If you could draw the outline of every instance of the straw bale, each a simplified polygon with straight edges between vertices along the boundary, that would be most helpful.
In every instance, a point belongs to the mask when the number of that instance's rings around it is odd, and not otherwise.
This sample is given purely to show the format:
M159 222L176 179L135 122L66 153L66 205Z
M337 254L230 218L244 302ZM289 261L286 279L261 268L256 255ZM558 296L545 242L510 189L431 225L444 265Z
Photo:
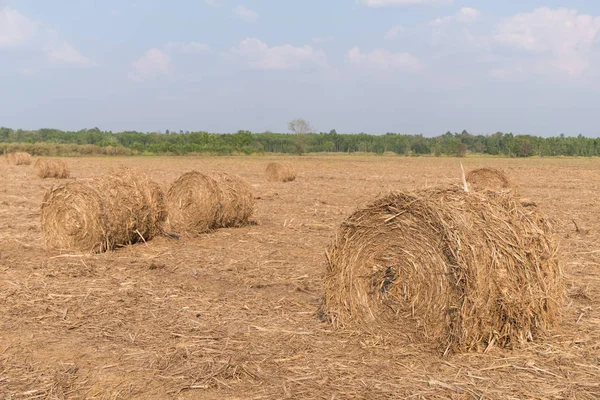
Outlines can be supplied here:
M324 312L336 326L356 326L375 333L388 332L398 334L411 341L434 344L443 352L481 351L491 346L510 347L521 345L542 335L558 322L564 294L561 270L556 254L558 249L549 224L535 209L522 207L510 193L494 192L465 192L456 188L444 189L433 188L417 191L392 193L355 212L343 222L327 252L327 268L325 276Z
M215 228L217 217L220 213L221 193L218 182L212 176L195 171L191 171L184 174L174 181L170 187L167 194L169 215L169 221L172 231L191 234L199 234L207 232Z
M239 227L248 225L253 212L255 203L254 196L248 183L238 176L221 172L212 172L207 174L217 182L220 192L219 201L220 199L220 205L216 214L214 226L219 228L234 227Z
M502 171L498 169L489 167L483 167L472 170L467 173L466 178L470 188L477 191L489 190L500 191L514 191L515 188L513 183L509 180L507 175Z
M277 163L273 162L267 165L266 172L266 177L268 181L275 181L286 182L295 180L296 176L296 171L290 163L286 162L281 162Z
M105 175L86 180L73 181L50 189L45 194L42 205L42 229L44 233L46 246L50 249L101 252L141 241L147 241L162 232L162 226L167 216L165 198L160 187L141 171L125 168L118 168Z
M30 165L32 161L31 155L29 153L23 152L12 152L5 155L5 159L8 164L17 165Z
M70 172L67 164L64 160L56 159L43 158L39 158L34 164L38 177L43 179L47 178L51 178L64 179L70 177Z

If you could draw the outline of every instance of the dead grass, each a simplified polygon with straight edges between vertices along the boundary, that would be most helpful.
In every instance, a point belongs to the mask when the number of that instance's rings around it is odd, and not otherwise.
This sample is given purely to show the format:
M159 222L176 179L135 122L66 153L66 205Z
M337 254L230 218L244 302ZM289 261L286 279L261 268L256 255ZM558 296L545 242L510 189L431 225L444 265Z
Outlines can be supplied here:
M455 159L341 156L331 157L302 156L293 161L303 179L290 183L266 182L264 177L266 157L78 158L68 159L74 179L85 180L120 163L140 168L165 188L186 170L219 171L240 175L250 186L256 198L255 215L261 225L219 230L203 235L175 240L162 237L100 254L58 254L44 250L39 203L53 181L28 179L30 171L9 164L0 168L0 316L0 398L89 398L270 399L274 398L371 399L597 399L600 395L600 307L600 237L596 228L600 223L600 159L460 159L466 169L484 165L504 169L558 229L562 252L558 254L565 271L569 293L561 325L547 337L515 350L492 348L486 353L455 354L444 358L427 351L428 347L417 343L399 346L386 333L376 335L347 330L335 330L316 315L323 293L324 251L337 227L359 206L363 207L380 193L444 185L460 179L460 168Z

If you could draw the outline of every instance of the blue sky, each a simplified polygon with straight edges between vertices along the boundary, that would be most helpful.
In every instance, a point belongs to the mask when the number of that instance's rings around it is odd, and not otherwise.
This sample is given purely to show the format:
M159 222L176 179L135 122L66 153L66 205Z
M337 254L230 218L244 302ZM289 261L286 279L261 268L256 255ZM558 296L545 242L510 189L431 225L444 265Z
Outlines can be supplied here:
M0 0L0 126L29 129L48 127L73 130L95 127L108 130L206 130L217 133L241 130L286 132L288 120L300 117L307 119L317 131L422 133L428 136L465 129L472 133L513 132L549 136L558 134L600 136L595 117L600 88L600 2L575 0L468 1L454 0L182 0L170 2L153 0L122 1L106 0Z

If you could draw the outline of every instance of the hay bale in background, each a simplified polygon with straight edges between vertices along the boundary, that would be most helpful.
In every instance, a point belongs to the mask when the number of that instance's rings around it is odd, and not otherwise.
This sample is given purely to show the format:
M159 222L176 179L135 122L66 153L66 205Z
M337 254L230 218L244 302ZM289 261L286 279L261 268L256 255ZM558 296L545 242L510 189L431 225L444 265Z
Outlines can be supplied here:
M215 228L215 222L219 211L221 195L217 181L212 177L197 171L191 171L180 176L170 187L167 194L170 226L172 231L181 233L198 234L210 231Z
M42 229L44 233L46 246L50 249L101 252L140 241L146 241L162 232L162 226L167 215L164 195L156 183L152 182L148 176L139 171L127 168L119 168L106 175L83 181L73 181L51 189L46 192L42 205Z
M355 324L368 330L395 332L406 336L409 340L436 343L444 352L479 351L493 345L509 347L534 339L557 322L564 292L560 268L556 255L557 248L547 222L534 211L524 209L509 193L489 192L485 194L454 189L427 189L420 191L390 194L357 211L344 221L327 253L328 262L324 285L325 293L324 310L336 325Z
M217 172L203 173L192 171L184 174L173 183L168 191L169 221L172 231L180 233L186 233L194 235L204 233L217 228L236 227L247 225L254 209L254 197L248 184L237 176L230 174Z
M30 154L25 152L13 152L11 153L7 153L5 156L6 161L8 164L17 165L30 165L32 161L32 158Z
M471 189L477 191L485 190L502 191L513 191L514 189L513 185L504 172L495 168L485 167L475 169L467 172L466 179Z
M266 177L268 181L273 181L286 182L295 180L296 176L296 172L292 165L288 162L284 162L278 163L272 162L267 165L266 172Z
M38 177L43 179L47 178L51 178L64 179L69 177L70 173L67 163L63 160L57 159L39 158L34 164Z
M249 184L239 177L235 175L219 172L212 172L207 174L216 181L218 185L220 193L219 200L221 202L215 217L214 227L219 228L247 226L254 209L255 200Z

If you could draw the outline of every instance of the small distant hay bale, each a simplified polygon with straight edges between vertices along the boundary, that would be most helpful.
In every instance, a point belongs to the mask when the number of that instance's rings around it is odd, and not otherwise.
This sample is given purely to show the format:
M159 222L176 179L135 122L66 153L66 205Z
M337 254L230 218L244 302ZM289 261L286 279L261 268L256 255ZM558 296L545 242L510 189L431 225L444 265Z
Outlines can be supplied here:
M192 171L184 174L173 183L168 191L169 219L172 231L191 234L201 234L219 228L244 226L248 224L254 208L254 198L249 186L245 181L234 175L223 173L210 172L205 174L197 171Z
M498 169L489 167L484 167L472 170L467 173L466 178L467 182L472 190L480 191L482 190L505 191L513 191L514 187L504 172Z
M290 163L286 162L281 162L277 163L273 162L267 165L266 172L266 177L268 181L273 181L286 182L295 180L296 176L296 171Z
M169 222L171 230L175 232L194 234L199 234L207 232L215 228L215 223L219 211L221 195L218 182L212 176L195 171L191 171L184 174L172 183L167 193L169 216Z
M556 255L557 247L548 222L534 210L522 208L517 199L508 193L492 192L487 193L467 192L452 188L392 193L355 212L343 222L327 252L327 267L324 283L325 294L323 310L336 327L355 326L374 333L389 333L402 336L410 341L433 344L443 353L484 350L490 346L513 347L535 339L557 323L562 305L564 291L561 269Z
M30 165L32 162L32 158L30 154L25 152L10 152L12 153L7 153L5 157L7 163L13 165Z
M95 253L102 252L141 241L146 241L163 232L163 224L167 216L165 197L160 187L142 172L128 168L119 168L104 175L87 180L74 181L49 189L45 194L42 205L42 229L44 233L46 246L51 249L62 250L76 250Z
M64 160L56 159L43 158L39 158L34 164L38 177L43 178L41 179L50 178L65 179L70 176L70 172L67 164Z
M218 228L239 227L248 225L253 212L255 203L254 196L248 183L238 176L220 172L212 172L207 174L216 181L220 190L220 205L216 214L214 226Z

